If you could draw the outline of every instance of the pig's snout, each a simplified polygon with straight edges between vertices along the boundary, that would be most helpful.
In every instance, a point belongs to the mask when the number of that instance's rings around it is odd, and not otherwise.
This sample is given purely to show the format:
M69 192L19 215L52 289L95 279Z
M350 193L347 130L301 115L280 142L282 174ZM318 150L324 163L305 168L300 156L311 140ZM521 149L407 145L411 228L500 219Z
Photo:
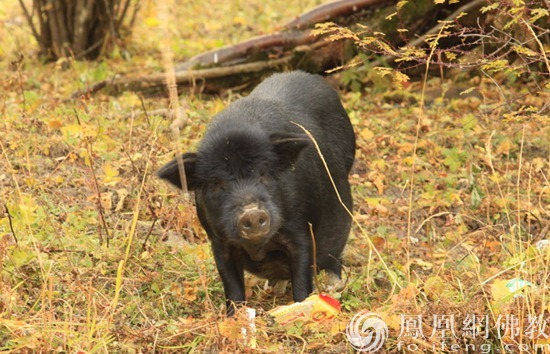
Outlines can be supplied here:
M238 229L242 237L246 239L255 239L260 238L264 236L268 233L271 221L269 213L265 210L261 208L256 204L251 204L243 207L243 212L238 219L237 224Z

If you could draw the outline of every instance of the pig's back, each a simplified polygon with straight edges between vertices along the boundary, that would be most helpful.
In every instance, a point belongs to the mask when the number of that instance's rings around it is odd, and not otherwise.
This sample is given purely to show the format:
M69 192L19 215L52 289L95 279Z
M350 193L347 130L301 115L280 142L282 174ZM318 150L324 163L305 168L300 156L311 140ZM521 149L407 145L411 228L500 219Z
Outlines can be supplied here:
M301 71L295 71L288 73L274 74L255 88L247 99L258 104L263 104L257 101L269 102L276 110L280 110L283 114L277 114L265 120L266 125L280 124L287 127L290 120L302 125L311 132L316 139L318 144L327 150L333 150L337 159L345 159L347 172L351 169L355 153L355 137L351 123L335 89L328 85L321 76L309 74ZM293 131L300 132L294 127ZM279 122L272 121L278 118Z

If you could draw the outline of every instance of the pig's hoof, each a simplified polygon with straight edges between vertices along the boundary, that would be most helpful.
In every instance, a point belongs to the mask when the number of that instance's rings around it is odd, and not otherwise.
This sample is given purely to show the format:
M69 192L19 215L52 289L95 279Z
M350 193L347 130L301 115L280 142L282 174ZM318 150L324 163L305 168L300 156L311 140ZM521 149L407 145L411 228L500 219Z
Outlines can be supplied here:
M273 287L273 291L274 295L278 296L282 296L285 295L287 287L287 286L289 282L288 280L280 280L276 282L276 283Z
M287 286L289 282L288 280L279 280L275 282L266 282L266 285L264 286L264 290L276 296L282 296L286 294Z
M341 290L345 287L346 281L347 280L339 278L336 274L328 271L322 271L318 274L317 281L313 285L314 291L320 291L329 293L333 292L337 292ZM317 289L317 284L319 285L320 289Z
M327 292L335 292L339 291L343 289L345 285L345 279L340 279L337 275L333 273L329 273L328 275L327 284L326 288Z

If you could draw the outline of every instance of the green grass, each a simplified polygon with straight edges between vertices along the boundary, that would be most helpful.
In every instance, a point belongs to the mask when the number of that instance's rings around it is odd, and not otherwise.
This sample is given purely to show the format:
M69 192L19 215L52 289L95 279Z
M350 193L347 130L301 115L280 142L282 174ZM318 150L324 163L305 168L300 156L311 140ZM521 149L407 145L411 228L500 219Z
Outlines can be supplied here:
M522 320L548 312L549 249L538 250L533 244L550 236L550 127L547 116L529 112L528 107L541 108L548 100L548 91L524 96L520 84L495 86L493 80L473 76L459 83L480 93L474 98L427 96L423 111L419 107L422 80L414 81L409 89L400 89L383 80L361 92L342 92L343 101L351 116L358 139L357 161L352 176L356 221L345 256L346 288L337 295L345 311L332 322L313 325L297 325L284 331L266 326L261 311L256 324L256 350L247 348L240 331L246 320L225 320L223 291L204 233L187 198L154 177L154 171L173 156L177 148L193 149L211 116L238 97L238 93L217 97L182 92L190 120L175 143L166 118L142 115L142 104L150 111L168 106L168 99L127 93L112 97L102 93L77 101L62 101L73 92L92 82L120 73L154 72L162 67L160 57L154 4L146 2L130 42L120 50L129 53L95 62L72 62L67 70L54 63L43 64L35 55L37 49L15 2L0 12L0 68L4 75L0 97L0 352L142 353L219 352L353 352L344 334L350 318L363 309L381 314L390 328L386 351L396 353L399 341L431 351L439 339L429 337L433 315L456 315L456 338L449 342L461 344L462 322L467 314L488 314L492 326L488 340L476 336L470 344L488 343L499 349L515 341L530 347L547 342L526 337L497 337L496 321L507 313ZM170 24L173 51L178 59L274 29L279 24L317 3L309 1L293 5L273 1L219 4L206 7L200 2L185 2L174 10L179 21ZM418 340L399 338L402 315L423 315L426 337ZM291 299L275 299L262 290L263 281L254 286L249 305L266 311ZM521 298L507 292L505 282L517 277L534 283ZM428 90L458 83L450 79L430 78L425 85ZM12 66L19 53L26 54L20 66ZM502 97L518 98L508 107Z

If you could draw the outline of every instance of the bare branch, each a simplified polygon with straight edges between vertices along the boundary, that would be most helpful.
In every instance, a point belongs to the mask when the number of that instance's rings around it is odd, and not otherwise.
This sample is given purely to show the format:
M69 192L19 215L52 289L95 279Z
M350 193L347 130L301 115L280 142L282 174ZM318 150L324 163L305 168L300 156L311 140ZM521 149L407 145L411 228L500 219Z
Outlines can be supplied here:
M175 71L184 71L199 66L217 65L221 63L234 64L229 62L238 60L245 61L246 57L250 57L256 55L267 49L271 49L273 51L277 48L288 46L296 46L305 44L313 41L314 37L312 37L310 31L298 31L280 32L268 35L259 36L234 45L228 46L201 54L191 58L187 61L177 66Z
M39 43L41 52L45 52L45 48L43 43L42 43L40 35L37 30L32 20L32 17L28 11L23 1L24 0L19 0L19 2L24 12L25 17L37 42Z
M374 8L375 6L383 4L388 5L392 3L396 3L398 1L378 0L340 0L321 5L297 17L284 25L283 28L288 29L302 29L311 27L317 23L325 22L337 17L350 15L366 8Z

